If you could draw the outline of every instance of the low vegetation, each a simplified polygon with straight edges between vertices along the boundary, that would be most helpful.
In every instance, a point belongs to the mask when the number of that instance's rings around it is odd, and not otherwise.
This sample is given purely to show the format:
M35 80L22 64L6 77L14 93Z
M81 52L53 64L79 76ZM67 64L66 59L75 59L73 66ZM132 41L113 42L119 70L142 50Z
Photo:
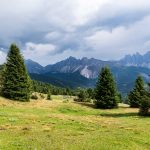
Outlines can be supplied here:
M0 150L6 150L10 149L12 150L21 149L19 150L33 149L37 150L42 149L46 150L53 149L61 150L68 149L74 150L81 149L97 150L101 149L122 150L126 149L130 150L137 149L150 149L150 141L149 137L150 127L150 118L142 117L143 116L150 116L150 84L146 88L142 77L139 76L135 82L135 86L128 96L129 105L124 104L120 105L119 104L122 100L122 95L118 92L114 78L109 67L102 68L95 89L88 89L76 88L78 89L62 88L57 87L36 81L31 81L25 67L24 62L19 49L15 44L12 44L9 51L6 64L5 63L1 69L0 76L0 95L6 98L0 97Z
M150 128L150 118L145 118L138 116L138 109L134 108L129 108L128 105L121 104L119 109L105 110L95 109L93 103L74 102L73 97L67 96L52 96L53 101L49 101L41 99L36 100L31 100L30 102L24 103L8 100L1 97L0 100L0 149L5 150L11 149L12 150L42 149L47 150L51 149L52 150L56 149L59 150L69 150L67 149L75 150L79 149L81 150L85 150L85 148L89 150L100 150L98 149L107 150L109 149L114 150L121 150L126 149L131 150L135 149L140 150L150 150L150 140L149 136Z

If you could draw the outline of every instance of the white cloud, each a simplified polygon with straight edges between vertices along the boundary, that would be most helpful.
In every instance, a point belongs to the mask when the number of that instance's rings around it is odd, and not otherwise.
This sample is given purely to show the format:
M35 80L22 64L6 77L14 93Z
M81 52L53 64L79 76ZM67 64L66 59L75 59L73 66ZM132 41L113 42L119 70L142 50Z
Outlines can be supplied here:
M85 40L90 49L93 49L95 55L99 53L99 55L101 55L106 59L110 59L112 55L113 58L119 58L124 55L130 53L136 53L137 51L143 53L150 49L145 49L146 47L148 48L148 46L150 34L149 28L150 24L150 16L148 16L141 20L127 27L123 26L117 27L112 30L99 30L94 33L91 35L85 38Z
M6 61L6 57L7 57L6 53L4 53L4 52L0 50L0 64L2 64Z
M37 44L29 42L28 44L27 42L23 51L23 56L24 54L25 59L31 59L37 61L37 62L41 62L43 64L48 61L47 58L49 55L53 55L53 52L54 54L56 50L56 46L51 44Z

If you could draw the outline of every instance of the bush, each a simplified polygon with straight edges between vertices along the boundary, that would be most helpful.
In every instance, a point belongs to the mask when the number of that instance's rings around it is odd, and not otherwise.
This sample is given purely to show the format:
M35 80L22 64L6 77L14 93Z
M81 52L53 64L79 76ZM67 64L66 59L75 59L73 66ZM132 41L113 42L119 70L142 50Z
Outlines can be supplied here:
M40 94L40 97L43 99L46 97L42 94Z
M31 99L37 100L38 98L39 97L35 94L33 94L32 96L31 94Z
M86 102L91 103L92 101L92 99L90 98L86 98L86 100L85 98L83 102Z
M52 100L50 89L47 94L47 100Z
M64 103L68 103L70 101L67 99L62 102Z
M73 99L75 100L73 101L80 102L87 102L91 103L92 101L92 99L88 98L84 98L84 99L77 97Z
M90 102L91 100L92 99L88 98L88 94L86 90L82 89L78 89L77 96L74 100L74 101L81 102Z

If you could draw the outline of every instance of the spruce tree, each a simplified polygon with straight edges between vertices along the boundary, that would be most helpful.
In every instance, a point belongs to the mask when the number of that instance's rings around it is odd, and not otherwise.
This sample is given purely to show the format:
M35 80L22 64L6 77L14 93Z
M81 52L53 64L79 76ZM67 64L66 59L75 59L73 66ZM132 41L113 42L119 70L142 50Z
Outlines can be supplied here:
M150 116L150 84L148 84L149 87L147 91L146 89L141 99L140 110L139 111L139 115L144 116Z
M31 81L27 72L22 55L21 56L20 51L18 47L14 44L12 44L8 53L6 65L5 63L5 69L3 72L3 80L2 95L7 98L14 100L23 101L29 101L31 88Z
M141 100L144 95L145 90L144 87L144 82L141 76L138 76L135 82L135 85L133 89L129 94L128 96L130 107L135 108L139 108L140 106Z
M112 74L109 68L110 67L106 67L102 68L100 73L98 79L95 91L95 95L96 103L97 108L108 109L110 109L118 107L117 98L116 100L117 92L115 82Z
M150 97L146 95L144 95L141 99L140 110L139 111L139 115L144 116L150 116Z

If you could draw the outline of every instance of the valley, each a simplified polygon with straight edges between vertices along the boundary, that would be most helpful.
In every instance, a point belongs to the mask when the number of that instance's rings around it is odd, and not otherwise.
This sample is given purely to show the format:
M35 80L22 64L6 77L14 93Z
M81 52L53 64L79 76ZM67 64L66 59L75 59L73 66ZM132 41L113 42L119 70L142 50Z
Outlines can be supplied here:
M74 89L78 87L88 88L92 88L95 87L97 79L99 73L101 68L105 66L109 66L112 71L113 74L119 91L124 95L125 95L133 88L134 82L137 76L140 75L142 76L145 82L149 82L150 78L149 77L150 73L149 62L150 54L149 52L144 55L136 54L132 55L134 56L128 55L126 56L122 59L118 61L104 61L96 59L93 58L89 59L85 57L81 59L77 59L73 57L70 57L65 60L64 60L52 65L48 65L45 67L42 66L38 63L31 60L26 60L25 62L28 70L32 79L47 83L49 83L56 86L65 87L69 87Z

